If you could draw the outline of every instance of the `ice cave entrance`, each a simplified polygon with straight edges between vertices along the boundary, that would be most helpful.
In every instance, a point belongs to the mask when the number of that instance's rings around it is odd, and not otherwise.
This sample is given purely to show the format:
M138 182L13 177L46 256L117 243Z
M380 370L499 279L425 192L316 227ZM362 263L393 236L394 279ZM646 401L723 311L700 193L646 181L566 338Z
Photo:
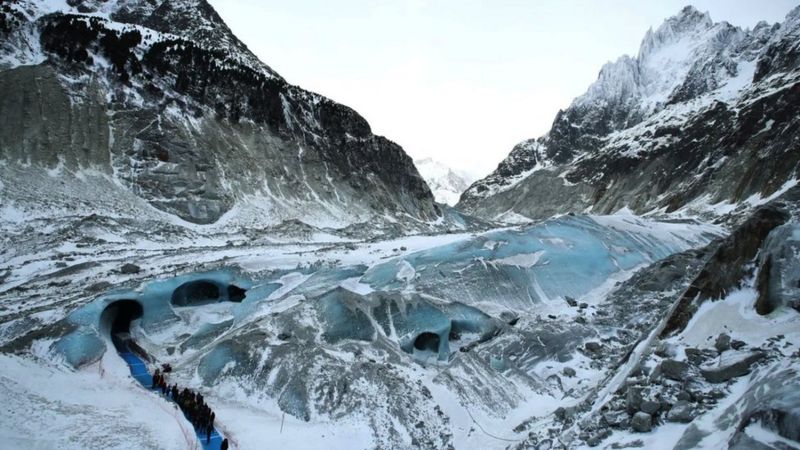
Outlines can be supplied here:
M414 341L414 349L421 351L427 351L435 353L439 353L439 349L441 340L439 335L431 332L424 332L419 334Z
M177 287L174 291L171 298L171 303L176 306L195 306L222 301L241 302L245 299L246 289L240 287L235 285L227 285L210 280L202 279L187 282Z
M130 334L131 325L133 321L140 319L143 315L143 307L138 301L132 300L119 300L111 303L103 310L100 319L100 329L101 333L107 333L118 352L131 351L135 351L147 360L147 353L133 341Z
M100 325L101 331L106 332L113 336L120 333L130 333L130 327L132 322L143 316L143 307L138 301L132 300L119 300L111 303L103 310L100 319Z

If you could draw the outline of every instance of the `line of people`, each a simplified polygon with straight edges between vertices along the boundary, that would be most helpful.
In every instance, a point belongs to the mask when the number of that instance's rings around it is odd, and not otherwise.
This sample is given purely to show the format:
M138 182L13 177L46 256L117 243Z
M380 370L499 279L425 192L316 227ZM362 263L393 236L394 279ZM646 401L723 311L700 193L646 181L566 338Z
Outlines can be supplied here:
M159 391L165 396L176 402L186 417L193 425L197 431L206 436L206 443L210 442L214 427L215 414L205 402L202 394L196 393L185 387L181 390L176 384L169 385L166 380L166 375L157 368L154 373L153 378L153 388ZM220 450L228 450L228 439L223 439ZM170 370L165 367L165 373Z

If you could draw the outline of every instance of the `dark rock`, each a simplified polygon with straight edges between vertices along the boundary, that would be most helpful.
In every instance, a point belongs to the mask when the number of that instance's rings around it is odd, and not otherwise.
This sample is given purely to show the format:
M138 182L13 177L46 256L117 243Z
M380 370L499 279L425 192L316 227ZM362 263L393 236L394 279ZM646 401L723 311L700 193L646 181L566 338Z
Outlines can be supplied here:
M64 268L68 266L69 265L65 262L61 261L57 262L55 264L56 269L57 268Z
M634 387L632 386L627 389L626 398L626 409L629 414L634 414L640 410L643 399L642 398L642 387Z
M87 261L70 266L59 270L50 274L51 277L70 276L85 270L96 267L100 265L98 262L92 261Z
M573 368L569 367L564 367L562 371L563 374L568 377L574 377L576 376L576 372Z
M574 417L576 413L576 408L573 406L569 407L561 407L557 408L554 412L555 417L564 422L571 422Z
M744 341L734 339L734 340L731 341L730 346L735 350L739 350L743 348L747 345Z
M608 426L615 428L624 428L628 426L629 422L629 414L625 411L609 411L602 414L603 419Z
M654 401L648 400L642 402L640 407L641 411L651 415L655 415L659 411L660 407L660 403Z
M692 397L691 396L688 392L684 391L680 391L676 396L676 397L679 401L682 400L688 401L691 400Z
M552 387L559 390L563 390L563 388L561 380L559 376L554 374L552 375L551 375L546 378L546 382Z
M599 445L602 441L611 435L611 431L607 429L603 429L598 432L591 435L586 441L587 445L591 447L595 447Z
M573 298L569 296L565 296L564 298L567 304L572 307L576 307L578 305L577 301Z
M681 297L677 306L668 320L660 337L666 337L675 332L682 331L701 303L707 299L718 299L739 286L742 279L746 278L751 263L768 234L774 229L788 221L791 216L784 210L771 205L767 205L755 211L745 222L719 243L717 249Z
M793 307L800 302L800 242L792 237L800 233L800 226L795 222L790 222L773 230L767 238L759 255L758 262L759 269L756 284L758 295L755 306L758 313L763 315L768 314L776 309L785 305Z
M695 416L695 412L693 407L688 401L684 400L680 400L675 403L669 411L666 417L668 421L673 422L689 423Z
M717 338L714 345L718 352L723 352L727 350L731 348L731 338L728 334L722 333Z
M652 427L652 419L651 415L640 411L640 412L635 413L631 421L631 426L635 432L647 432L651 431Z
M705 379L712 383L720 383L725 382L733 378L748 374L752 365L766 357L766 354L762 352L754 352L730 364L724 365L717 367L705 368L701 368L700 372Z
M125 263L120 269L120 273L125 274L135 274L139 273L141 269L140 268L139 266L131 263Z
M644 447L644 442L639 439L633 441L620 443L616 442L612 443L610 448L615 450L633 448L640 448Z
M660 365L661 372L666 378L677 381L685 381L688 375L689 365L685 362L669 359L665 359Z
M602 347L602 346L599 342L591 341L584 344L584 346L585 350L590 353L597 353L601 351Z
M686 348L685 351L687 358L692 365L700 365L709 360L717 357L718 353L714 350L710 349L706 349Z
M86 288L87 292L91 293L95 293L103 291L106 291L112 288L114 286L109 282L105 281L101 281L93 284Z

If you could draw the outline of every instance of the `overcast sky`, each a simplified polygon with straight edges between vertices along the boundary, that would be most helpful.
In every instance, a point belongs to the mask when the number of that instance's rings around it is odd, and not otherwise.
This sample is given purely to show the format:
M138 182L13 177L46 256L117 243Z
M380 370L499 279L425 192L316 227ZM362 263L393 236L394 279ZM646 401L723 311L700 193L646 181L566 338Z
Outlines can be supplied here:
M566 107L592 83L603 64L624 54L635 55L645 31L660 24L687 4L687 0L555 0L551 1L401 0L210 0L231 29L259 58L291 82L354 108L369 121L374 132L401 144L413 158L429 157L481 177L495 168L517 142L546 133L557 111ZM714 21L725 20L737 26L752 27L760 20L780 21L800 0L697 0L690 3L702 11L709 11Z

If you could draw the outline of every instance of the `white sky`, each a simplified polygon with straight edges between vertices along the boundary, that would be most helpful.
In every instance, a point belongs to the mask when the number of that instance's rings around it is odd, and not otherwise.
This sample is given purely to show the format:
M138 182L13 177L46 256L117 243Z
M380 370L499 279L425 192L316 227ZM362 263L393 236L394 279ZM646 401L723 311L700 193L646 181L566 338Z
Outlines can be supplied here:
M414 158L430 157L479 177L491 172L517 142L546 133L557 111L566 107L592 83L603 64L624 54L635 55L645 31L680 11L689 0L558 0L546 1L504 0L485 1L469 0L209 0L233 31L258 57L292 83L352 107L369 121L374 131L400 144ZM760 20L781 21L798 0L695 0L690 2L702 11L709 11L713 20L752 28Z

